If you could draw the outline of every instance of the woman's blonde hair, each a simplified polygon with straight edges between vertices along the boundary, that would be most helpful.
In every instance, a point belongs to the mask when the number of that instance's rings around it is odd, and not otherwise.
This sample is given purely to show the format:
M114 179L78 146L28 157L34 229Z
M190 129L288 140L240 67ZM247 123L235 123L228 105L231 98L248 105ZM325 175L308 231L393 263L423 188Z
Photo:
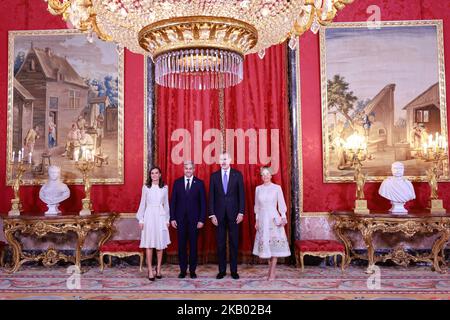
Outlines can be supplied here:
M267 166L264 166L260 168L260 175L263 175L265 171L269 172L270 175L273 175L273 172L271 168Z

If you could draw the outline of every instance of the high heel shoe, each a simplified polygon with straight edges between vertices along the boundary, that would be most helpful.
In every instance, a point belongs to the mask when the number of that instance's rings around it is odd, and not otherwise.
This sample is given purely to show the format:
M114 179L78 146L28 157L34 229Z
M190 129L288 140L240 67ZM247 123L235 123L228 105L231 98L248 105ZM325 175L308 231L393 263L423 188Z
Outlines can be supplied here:
M161 272L161 270L158 274L157 269L155 269L156 274L156 278L158 279L162 279L162 276L160 272Z
M154 276L152 277L148 276L148 280L151 281L155 281L155 277Z

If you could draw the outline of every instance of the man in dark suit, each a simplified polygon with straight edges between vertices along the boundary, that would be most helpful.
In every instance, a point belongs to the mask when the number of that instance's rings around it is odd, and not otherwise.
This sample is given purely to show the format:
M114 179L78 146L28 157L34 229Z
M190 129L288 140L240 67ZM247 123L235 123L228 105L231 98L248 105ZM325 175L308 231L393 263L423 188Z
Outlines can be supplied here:
M226 236L228 228L230 259L230 268L232 279L239 279L237 268L238 242L238 224L242 222L244 213L245 201L244 185L242 174L238 171L230 167L231 159L229 153L222 153L219 159L221 169L215 172L211 176L210 181L209 204L211 221L217 228L217 245L219 264L219 272L216 279L222 279L226 274Z
M188 262L187 255L187 243L189 240L189 269L191 278L197 278L196 272L197 262L197 244L198 232L204 225L206 214L206 196L205 187L203 181L194 176L194 166L192 161L184 161L184 176L178 179L174 182L170 204L170 218L172 227L177 228L179 262L180 268L180 273L178 278L185 278L187 271Z

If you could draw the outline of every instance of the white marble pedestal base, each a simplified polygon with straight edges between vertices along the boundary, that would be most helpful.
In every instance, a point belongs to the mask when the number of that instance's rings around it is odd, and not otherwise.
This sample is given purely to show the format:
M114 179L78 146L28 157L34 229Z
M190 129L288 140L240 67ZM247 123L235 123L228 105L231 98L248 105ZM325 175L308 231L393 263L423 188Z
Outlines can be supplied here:
M392 206L390 210L389 210L392 214L399 215L404 215L408 214L408 213L407 209L404 208L404 204L406 203L400 202L391 202Z
M45 216L52 216L57 215L62 212L58 209L59 203L56 204L47 204L48 209L45 213Z

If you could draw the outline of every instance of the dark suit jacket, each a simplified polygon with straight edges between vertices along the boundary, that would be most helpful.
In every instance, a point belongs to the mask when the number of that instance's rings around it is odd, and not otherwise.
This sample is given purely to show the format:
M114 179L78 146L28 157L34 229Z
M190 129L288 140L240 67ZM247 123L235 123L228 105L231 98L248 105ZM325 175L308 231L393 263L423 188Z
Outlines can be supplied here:
M242 174L238 171L231 168L229 174L229 179L226 194L223 189L221 169L215 172L211 175L210 181L209 204L210 215L215 215L218 219L222 219L226 215L230 218L235 219L238 213L244 214L245 204L245 194Z
M203 181L194 176L191 182L191 187L189 192L186 192L184 182L184 176L174 181L170 205L170 221L176 220L178 224L187 220L192 223L205 222L206 214L206 196L205 187Z

